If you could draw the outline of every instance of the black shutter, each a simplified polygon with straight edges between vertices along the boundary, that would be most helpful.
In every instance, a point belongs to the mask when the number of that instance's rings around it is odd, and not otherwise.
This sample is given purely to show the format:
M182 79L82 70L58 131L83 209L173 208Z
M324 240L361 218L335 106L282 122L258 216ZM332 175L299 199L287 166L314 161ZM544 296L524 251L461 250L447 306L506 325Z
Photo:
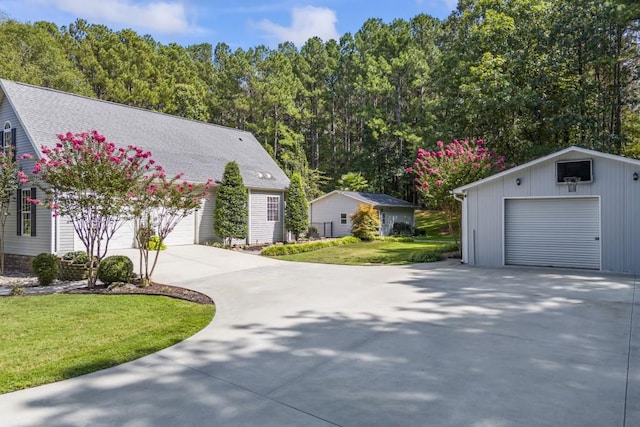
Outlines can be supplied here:
M11 140L12 138L11 144L12 142L12 151L13 161L16 161L17 157L17 147L16 134L17 136L16 128L12 128L11 131L12 136Z
M36 209L37 205L36 204L32 202L30 205L30 209L31 229L31 236L36 236ZM31 194L30 198L34 200L37 198L36 187L31 187Z
M17 189L16 199L17 203L17 235L20 236L22 235L22 196L22 191L19 187L19 189Z
M3 148L4 142L4 131L0 130L0 148Z

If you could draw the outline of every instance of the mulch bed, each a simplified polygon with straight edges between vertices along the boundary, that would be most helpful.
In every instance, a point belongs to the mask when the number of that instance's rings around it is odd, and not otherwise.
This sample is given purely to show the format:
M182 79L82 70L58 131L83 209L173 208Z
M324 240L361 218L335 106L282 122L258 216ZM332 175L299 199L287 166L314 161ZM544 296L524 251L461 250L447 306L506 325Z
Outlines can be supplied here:
M73 294L134 294L159 295L181 299L201 304L206 304L213 305L214 301L208 296L199 292L192 290L175 286L154 283L153 285L143 287L139 287L131 285L115 286L110 286L98 284L92 289L84 288L66 291L66 293Z

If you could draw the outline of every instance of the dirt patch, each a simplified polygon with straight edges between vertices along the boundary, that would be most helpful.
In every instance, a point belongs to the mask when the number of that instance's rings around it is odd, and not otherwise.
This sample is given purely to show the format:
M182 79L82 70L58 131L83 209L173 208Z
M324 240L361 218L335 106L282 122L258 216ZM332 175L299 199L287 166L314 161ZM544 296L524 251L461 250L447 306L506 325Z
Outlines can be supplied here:
M125 285L109 286L101 284L96 285L93 289L83 288L71 290L64 293L75 294L135 294L158 295L181 299L201 304L208 304L213 305L214 301L208 296L202 293L189 289L174 286L154 283L156 284L144 287L140 287L133 285Z

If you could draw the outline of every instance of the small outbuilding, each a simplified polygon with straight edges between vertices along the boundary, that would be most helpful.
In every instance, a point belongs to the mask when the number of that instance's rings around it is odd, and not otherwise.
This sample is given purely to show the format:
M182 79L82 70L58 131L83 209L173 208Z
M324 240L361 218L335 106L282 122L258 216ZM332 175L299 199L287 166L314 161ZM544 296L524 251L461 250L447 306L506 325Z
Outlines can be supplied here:
M456 189L453 196L462 201L462 261L471 265L484 266L522 265L527 266L562 267L633 273L640 273L640 161L577 147L571 147Z
M413 231L414 225L414 216L415 206L408 202L385 194L334 190L310 202L310 224L318 229L320 235L324 237L343 237L351 234L351 217L356 211L359 205L363 204L371 206L379 212L380 229L380 236L390 236L394 223L404 223L409 225Z

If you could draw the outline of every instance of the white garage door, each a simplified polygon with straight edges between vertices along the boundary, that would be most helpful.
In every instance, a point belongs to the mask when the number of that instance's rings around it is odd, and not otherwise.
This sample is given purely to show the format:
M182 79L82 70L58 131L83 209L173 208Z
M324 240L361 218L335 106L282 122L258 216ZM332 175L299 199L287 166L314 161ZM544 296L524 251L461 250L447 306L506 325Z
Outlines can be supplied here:
M165 240L166 245L170 246L194 244L195 234L195 212L192 213L181 219L170 234L169 234Z
M132 220L124 222L114 234L109 242L109 249L124 249L133 248L135 243L134 234L134 223Z
M592 269L600 269L600 225L599 202L598 198L577 198L523 199L505 199L505 228L505 263L509 265L520 265L566 267Z

